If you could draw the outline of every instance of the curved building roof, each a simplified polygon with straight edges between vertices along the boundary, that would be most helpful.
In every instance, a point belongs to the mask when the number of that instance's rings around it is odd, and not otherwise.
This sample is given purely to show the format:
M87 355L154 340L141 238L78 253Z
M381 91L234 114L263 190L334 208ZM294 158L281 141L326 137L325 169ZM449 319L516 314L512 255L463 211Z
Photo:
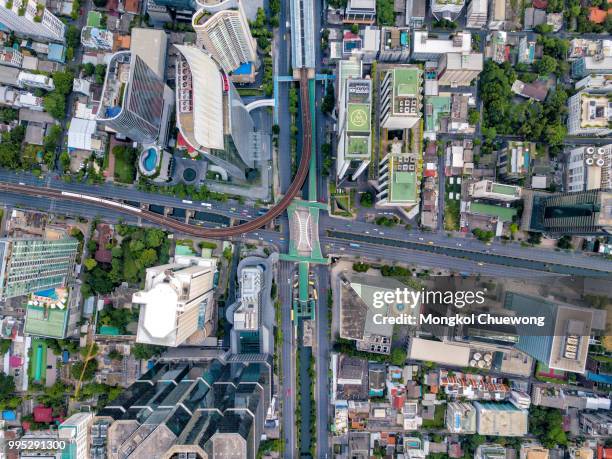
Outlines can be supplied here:
M193 105L193 137L200 146L205 148L224 149L223 108L223 82L218 66L209 55L197 48L183 45L174 45L185 58L190 68L192 77ZM181 89L177 83L177 91Z

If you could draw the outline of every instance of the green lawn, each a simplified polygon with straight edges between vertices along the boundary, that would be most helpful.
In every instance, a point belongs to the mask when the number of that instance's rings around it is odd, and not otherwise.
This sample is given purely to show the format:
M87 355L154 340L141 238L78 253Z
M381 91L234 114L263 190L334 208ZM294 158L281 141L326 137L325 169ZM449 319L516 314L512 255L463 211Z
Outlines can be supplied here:
M30 365L29 369L29 373L31 380L39 383L44 384L46 375L47 359L47 348L46 344L43 340L37 339L33 339L32 341ZM43 347L39 358L39 353L38 351L39 347ZM40 373L40 377L37 379L37 367Z
M448 231L455 231L459 230L460 205L460 201L456 200L445 199L444 220L444 229Z
M128 147L116 147L112 150L115 157L115 168L114 172L115 180L122 183L128 183L130 184L134 182L136 171L136 165L137 157L135 149Z

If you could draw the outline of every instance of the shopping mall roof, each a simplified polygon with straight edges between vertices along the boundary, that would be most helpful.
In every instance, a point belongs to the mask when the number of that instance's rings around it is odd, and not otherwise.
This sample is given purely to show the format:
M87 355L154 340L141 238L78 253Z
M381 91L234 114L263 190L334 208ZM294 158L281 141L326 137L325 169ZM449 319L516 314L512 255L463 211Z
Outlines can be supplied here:
M223 88L222 77L216 64L210 56L198 48L181 45L174 45L185 58L191 70L193 94L193 125L195 139L199 145L207 148L224 149L223 120ZM177 81L177 90L180 89Z

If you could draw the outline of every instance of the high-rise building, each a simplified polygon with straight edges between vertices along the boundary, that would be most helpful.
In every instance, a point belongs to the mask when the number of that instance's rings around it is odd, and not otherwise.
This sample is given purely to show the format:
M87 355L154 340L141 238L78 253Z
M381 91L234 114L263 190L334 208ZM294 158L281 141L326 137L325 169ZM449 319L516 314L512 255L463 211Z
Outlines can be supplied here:
M0 298L5 299L33 293L41 290L65 285L72 279L79 243L75 238L65 238L57 240L43 239L26 239L6 238L0 240Z
M557 193L553 194L541 193L533 193L525 203L524 220L523 226L531 230L554 234L604 235L612 233L612 190L600 190L594 189L586 191L570 193Z
M483 54L470 52L468 53L447 53L441 55L438 65L438 84L444 86L458 87L463 86L470 86L473 80L478 77L483 68Z
M141 305L136 342L174 347L178 346L199 330L206 336L212 331L214 314L213 301L213 282L216 271L216 259L212 258L207 259L195 257L177 256L174 263L153 267L147 269L144 289L134 294L132 299L133 303Z
M167 363L159 362L144 375L98 413L93 428L96 433L98 429L106 433L95 437L97 452L114 451L119 457L133 459L152 457L166 459L181 457L255 459L263 430L266 412L271 400L271 357L242 361L239 356L232 356L227 363L216 360L194 363Z
M583 191L597 189L612 189L612 143L605 146L598 147L592 146L584 146L575 148L571 150L567 163L566 172L566 191L573 192Z
M341 93L343 99L339 101L339 141L337 151L337 176L340 181L350 169L352 180L356 180L367 167L371 158L371 93L372 83L370 79L359 78L347 78L343 80L344 89Z
M388 70L383 74L380 89L380 112L381 126L386 129L408 129L415 125L421 117L421 99L422 71L417 65L402 65Z
M89 412L80 412L72 415L58 426L58 437L67 442L66 448L62 457L81 458L85 458L89 457L89 431L93 422L93 413Z
M18 35L41 41L64 42L65 38L66 27L63 22L35 0L0 0L0 25Z
M432 13L436 19L443 19L450 20L454 21L458 17L462 10L465 4L465 0L432 0L431 7Z
M217 166L223 168L232 179L241 181L250 180L256 173L256 169L261 166L262 151L266 148L261 135L255 128L253 120L232 83L207 53L193 46L175 45L179 53L176 66L176 113L177 125L182 139L192 151L197 151Z
M466 15L466 28L483 28L487 22L488 12L488 0L471 0L471 1L467 8Z
M165 134L168 115L173 102L172 93L163 80L137 53L130 51L121 51L112 56L108 65L97 120L107 128L134 141L145 144L151 144L158 140L163 142L162 138Z
M252 36L248 22L241 3L238 3L237 8L218 11L211 16L209 11L201 10L194 15L192 24L197 36L197 42L209 52L226 73L231 73L239 69L242 65L247 64L257 67L257 42Z
M587 135L602 136L609 135L612 131L610 124L612 121L612 105L609 101L607 95L583 90L568 98L568 115L567 126L569 135Z
M517 316L524 317L531 317L536 310L539 316L544 318L544 326L525 324L517 325L518 342L515 347L531 356L551 369L580 373L584 373L585 369L593 317L593 311L589 309L576 307L514 292L506 292L504 304L505 309L516 312Z
M266 343L263 321L264 322L263 312L264 302L263 296L265 280L262 265L252 265L241 268L239 276L240 286L240 296L233 313L233 327L231 333L231 342L232 352L238 354L254 354L270 352L269 347Z

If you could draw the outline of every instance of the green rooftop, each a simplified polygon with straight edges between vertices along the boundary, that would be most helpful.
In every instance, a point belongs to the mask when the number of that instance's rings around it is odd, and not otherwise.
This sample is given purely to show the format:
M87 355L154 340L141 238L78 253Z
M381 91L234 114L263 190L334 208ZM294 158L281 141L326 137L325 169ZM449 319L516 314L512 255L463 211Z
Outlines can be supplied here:
M492 192L495 193L502 194L510 196L515 196L517 190L514 186L497 183L493 183L492 186Z
M27 308L25 325L24 330L25 334L63 339L65 336L69 314L67 309L51 308L46 308L30 305Z
M100 28L101 24L101 21L102 17L100 12L95 11L91 11L88 13L87 20L87 26L91 27Z
M342 60L340 63L340 76L342 79L353 78L361 78L361 65L360 61L346 60Z
M416 172L398 171L392 171L389 186L389 200L393 203L407 203L416 201Z
M498 217L501 221L508 222L512 221L512 219L517 213L517 209L481 203L472 202L470 205L470 210L472 213L494 217Z
M369 137L359 137L354 136L346 138L348 142L347 149L347 155L346 155L348 159L364 158L366 159L370 157L369 141Z
M417 96L419 92L419 76L420 70L416 67L411 68L397 68L393 69L394 87L394 93L395 97L400 97Z
M352 103L348 105L348 132L362 132L369 133L371 129L370 120L370 104L362 104Z

